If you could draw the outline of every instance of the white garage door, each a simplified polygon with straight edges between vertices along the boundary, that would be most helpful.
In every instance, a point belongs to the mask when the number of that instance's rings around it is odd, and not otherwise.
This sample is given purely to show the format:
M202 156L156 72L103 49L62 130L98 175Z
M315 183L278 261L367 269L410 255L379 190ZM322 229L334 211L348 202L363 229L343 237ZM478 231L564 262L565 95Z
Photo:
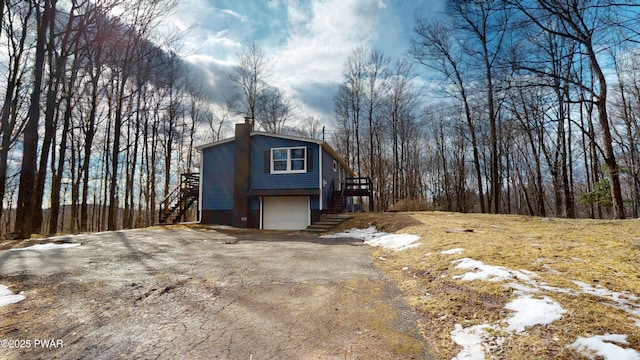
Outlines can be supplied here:
M308 226L309 202L309 198L305 196L280 196L276 197L263 197L263 228L273 230L299 230L304 229Z

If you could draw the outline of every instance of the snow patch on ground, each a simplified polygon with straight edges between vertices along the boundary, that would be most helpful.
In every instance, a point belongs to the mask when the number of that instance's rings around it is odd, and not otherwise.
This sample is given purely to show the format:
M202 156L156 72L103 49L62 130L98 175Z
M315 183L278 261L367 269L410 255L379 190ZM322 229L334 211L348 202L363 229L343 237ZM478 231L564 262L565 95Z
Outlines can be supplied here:
M413 243L421 238L415 235L407 234L389 234L380 237L365 241L365 243L371 246L377 247L381 247L389 249L398 250L404 250L416 247L420 245L420 244Z
M550 324L557 320L561 319L562 315L567 312L559 304L549 297L545 296L542 300L526 295L513 300L504 307L515 312L508 320L507 318L508 330L519 332L524 332L526 327L530 326Z
M319 237L324 238L340 238L347 237L360 239L365 240L370 240L374 238L383 236L389 234L387 233L377 231L373 225L369 227L364 229L360 229L354 228L338 233L334 233L326 234Z
M550 324L557 320L559 320L566 311L559 304L549 297L545 297L542 299L537 299L528 295L524 295L506 304L505 308L514 312L512 316L506 319L507 327L502 327L495 325L484 324L463 328L461 324L456 324L454 329L451 333L452 340L464 348L451 360L482 360L490 353L491 343L498 344L503 342L504 338L496 337L489 334L488 330L494 330L499 332L516 333L521 333L525 331L526 327Z
M453 248L453 249L441 251L441 254L448 255L453 255L462 253L465 250L461 248Z
M460 279L464 281L485 280L495 282L509 280L520 280L531 281L534 273L526 271L517 271L508 269L504 267L487 265L480 261L468 258L464 258L453 262L460 262L456 267L457 269L475 270L460 276L454 276L454 279Z
M416 247L420 245L415 243L421 237L410 234L391 234L377 231L375 227L373 226L365 229L352 229L339 233L327 234L320 237L325 238L337 238L344 237L355 238L364 240L365 244L376 247L381 247L396 250L404 250Z
M485 329L493 329L497 331L503 331L514 334L523 332L530 326L550 324L560 319L566 311L555 301L550 297L536 298L531 295L543 290L553 293L560 293L578 296L582 294L588 294L599 297L604 300L603 304L625 311L630 315L630 319L640 328L640 297L630 292L615 292L600 286L595 287L579 281L572 281L580 290L555 287L536 281L537 274L526 270L518 271L499 266L487 265L480 261L468 258L451 261L457 263L456 268L472 271L453 277L465 281L483 280L495 282L505 281L505 287L514 289L517 297L506 305L506 309L513 311L512 315L506 319L507 327L502 327L487 325L482 325L465 328L458 324L451 334L453 341L465 348L455 359L484 359L485 354L488 354L489 344L497 338L491 338ZM629 344L626 340L627 335L614 335L609 334L587 338L579 337L571 346L586 356L599 356L607 359L640 360L640 353L634 349L618 346ZM473 345L467 344L473 340Z
M605 335L589 337L589 338L580 337L570 346L572 347L585 356L591 356L596 355L608 360L640 360L640 353L634 349L621 347L621 346L615 344L625 345L629 345L627 340L627 335L615 334L607 334Z
M531 295L543 290L553 293L571 294L577 296L584 293L596 296L605 300L604 304L623 310L630 314L630 319L640 328L640 296L627 292L615 292L602 287L596 287L577 281L573 281L581 290L554 287L537 281L537 273L529 271L509 269L505 267L488 265L480 261L468 258L451 261L457 263L456 268L471 271L452 278L467 281L483 280L495 282L506 281L505 287L512 288L517 297L504 307L514 313L505 320L507 327L485 324L472 326L465 328L459 323L451 333L452 340L464 348L451 360L468 360L485 359L491 350L503 342L504 338L491 335L489 331L503 332L511 335L525 332L527 327L538 325L547 325L559 320L566 311L561 305L548 296L536 298ZM600 356L606 359L640 360L640 352L618 345L628 345L626 335L607 334L588 338L579 337L571 346L586 356ZM409 234L390 234L377 231L373 226L366 229L353 229L340 233L322 235L323 238L351 237L364 240L366 244L390 249L403 250L421 245L414 243L420 237ZM441 254L448 255L461 254L465 249L456 248L442 251ZM548 271L554 273L554 269L542 266Z
M640 297L629 292L616 292L599 286L597 287L578 281L574 281L572 282L581 288L582 292L602 298L611 302L606 304L608 305L626 312L636 317L635 322L640 321Z
M10 304L16 303L21 301L25 299L25 296L22 294L15 294L5 285L1 285L0 283L0 307Z
M20 248L10 249L10 251L15 251L38 250L44 250L59 249L70 248L82 245L78 243L64 243L60 244L50 243L46 243L44 244L38 244L23 248Z
M491 328L491 326L487 324L482 324L464 328L459 324L455 324L455 328L451 333L452 340L457 344L463 347L463 350L458 353L452 360L484 360L487 353L484 343L491 337L486 330Z
M68 234L52 236L47 238L47 240L54 240L52 241L59 240L68 240L75 237L81 237L89 234L89 233L81 233L79 234ZM106 233L109 231L105 231L101 232L91 233L90 234L90 235L94 235L99 234Z

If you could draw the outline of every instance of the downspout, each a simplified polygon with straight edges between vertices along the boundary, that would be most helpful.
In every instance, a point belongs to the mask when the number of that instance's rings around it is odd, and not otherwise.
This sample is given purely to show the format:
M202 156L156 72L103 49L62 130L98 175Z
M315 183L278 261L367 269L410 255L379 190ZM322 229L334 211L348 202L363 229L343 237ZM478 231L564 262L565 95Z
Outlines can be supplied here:
M197 149L198 152L200 152L199 169L199 182L198 209L198 214L197 223L200 224L202 220L202 200L203 178L203 160L204 154L202 150L201 149Z
M262 230L263 228L263 198L261 195L259 198L259 229Z
M323 209L323 200L324 196L323 187L323 162L322 164L323 156L322 157L323 149L321 145L322 144L318 144L319 152L319 159L318 163L319 175L319 187L320 191L319 202L319 210L322 211Z

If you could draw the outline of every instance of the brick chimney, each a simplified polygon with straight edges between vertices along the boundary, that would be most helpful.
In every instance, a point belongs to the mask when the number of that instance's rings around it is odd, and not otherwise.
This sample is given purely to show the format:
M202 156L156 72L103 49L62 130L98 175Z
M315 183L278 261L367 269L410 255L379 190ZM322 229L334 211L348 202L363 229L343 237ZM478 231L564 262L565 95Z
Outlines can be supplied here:
M247 228L248 206L248 196L250 177L250 153L251 149L250 142L250 136L252 128L252 119L245 117L245 123L236 124L235 130L234 149L234 177L233 200L233 226L241 228Z

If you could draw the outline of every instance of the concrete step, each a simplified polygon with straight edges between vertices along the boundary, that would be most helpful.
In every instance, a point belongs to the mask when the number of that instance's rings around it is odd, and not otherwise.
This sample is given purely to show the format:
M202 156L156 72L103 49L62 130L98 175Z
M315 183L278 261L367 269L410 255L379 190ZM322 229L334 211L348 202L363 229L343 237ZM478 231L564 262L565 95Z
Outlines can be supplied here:
M307 227L304 231L315 233L322 233L327 232L336 226L349 219L353 217L353 216L346 214L324 214L319 221Z
M346 220L337 219L334 219L330 220L321 220L313 224L316 225L336 225L341 223L345 221Z
M324 233L330 230L330 228L320 227L315 227L312 225L310 226L304 230L305 232L320 233Z

